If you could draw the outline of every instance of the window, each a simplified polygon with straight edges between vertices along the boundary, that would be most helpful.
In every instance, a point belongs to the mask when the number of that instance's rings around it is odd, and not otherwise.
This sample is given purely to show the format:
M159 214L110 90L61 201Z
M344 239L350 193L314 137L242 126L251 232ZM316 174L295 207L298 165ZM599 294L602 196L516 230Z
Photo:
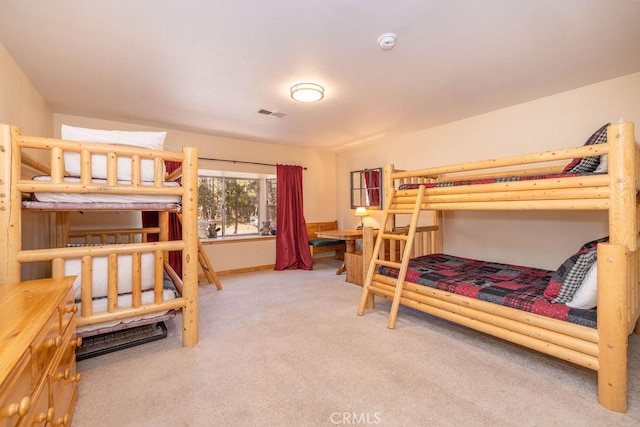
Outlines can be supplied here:
M273 175L264 175L203 170L199 170L198 187L198 219L215 223L221 230L218 235L225 236L232 236L258 234L263 221L271 221L271 227L275 228L277 216L276 197L277 182Z
M364 207L376 209L382 208L381 185L382 168L370 169L352 171L350 175L351 208Z

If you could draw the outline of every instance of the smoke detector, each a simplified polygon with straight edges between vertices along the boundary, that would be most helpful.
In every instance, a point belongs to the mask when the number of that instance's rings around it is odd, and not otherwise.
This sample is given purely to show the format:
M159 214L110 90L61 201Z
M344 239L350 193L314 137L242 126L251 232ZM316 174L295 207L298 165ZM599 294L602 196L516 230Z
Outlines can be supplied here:
M396 42L397 35L394 33L383 33L378 39L379 44L382 50L389 50L393 48Z

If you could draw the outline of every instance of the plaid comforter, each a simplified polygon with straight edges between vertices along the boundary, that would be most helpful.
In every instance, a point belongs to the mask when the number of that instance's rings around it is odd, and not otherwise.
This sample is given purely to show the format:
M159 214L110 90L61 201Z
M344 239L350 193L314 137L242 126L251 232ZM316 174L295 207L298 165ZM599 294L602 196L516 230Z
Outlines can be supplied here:
M443 254L434 254L415 258L410 261L406 277L407 281L453 293L486 301L537 314L594 328L596 327L596 310L575 309L563 304L549 302L543 295L545 289L553 272L529 267L486 262ZM381 265L379 269L380 274L396 278L399 270Z
M548 179L572 177L594 175L594 173L562 173L558 174L537 175L525 176L520 176L498 177L469 180L465 180L446 182L425 183L425 188L447 187L467 185L487 184L505 182L512 182L533 180ZM416 183L410 184L403 184L399 186L399 190L417 189L422 184Z

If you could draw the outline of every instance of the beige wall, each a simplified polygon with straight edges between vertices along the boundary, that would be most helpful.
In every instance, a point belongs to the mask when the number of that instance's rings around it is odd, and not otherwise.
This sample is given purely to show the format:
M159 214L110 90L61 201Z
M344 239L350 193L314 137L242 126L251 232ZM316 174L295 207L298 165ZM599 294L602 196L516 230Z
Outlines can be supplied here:
M338 157L337 170L338 220L355 225L358 221L349 207L348 181L349 171L380 166L386 163L394 163L398 168L411 169L534 152L581 145L598 128L608 121L615 122L621 117L636 124L636 140L640 132L640 72L630 75L596 84L400 137L385 139L370 145L341 152ZM500 262L509 262L554 269L586 240L607 235L606 216L595 212L486 212L450 212L445 215L445 249L448 253ZM374 219L380 220L380 215L374 212Z
M24 134L44 136L51 136L53 117L52 112L44 100L18 66L4 46L0 42L0 123L18 126ZM33 248L49 246L51 238L50 229L50 215L32 212L23 216L23 229L30 230L41 230L37 233L22 233L22 244L24 248ZM24 280L35 278L46 277L49 273L49 268L44 265L29 264L23 266L22 276ZM0 252L7 249L0 247Z
M23 134L46 136L51 136L53 119L52 112L50 108L18 66L4 46L0 42L0 123L10 124L20 127Z
M324 152L281 145L258 143L250 141L195 133L172 129L164 129L68 115L54 114L55 137L59 137L61 124L101 129L140 130L167 130L164 148L168 150L179 151L185 146L197 146L200 157L222 159L237 160L273 164L296 164L307 168L303 175L305 217L308 222L314 222L334 220L336 213L335 182L335 153ZM204 245L216 271L234 270L275 264L275 240L270 240ZM276 170L274 166L262 166L200 160L199 168L210 169L275 174ZM97 219L79 215L72 217L73 223L89 228L95 227L108 220L114 225L139 224L139 214L107 217L103 215Z

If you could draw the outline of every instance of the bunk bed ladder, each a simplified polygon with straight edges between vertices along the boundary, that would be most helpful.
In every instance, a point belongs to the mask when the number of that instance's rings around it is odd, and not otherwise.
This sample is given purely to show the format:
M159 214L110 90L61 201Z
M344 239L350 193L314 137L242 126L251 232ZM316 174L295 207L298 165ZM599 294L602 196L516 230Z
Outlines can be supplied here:
M395 292L393 293L392 304L387 327L393 330L396 320L409 261L411 254L425 188L422 184L418 190L413 209L408 209L404 206L399 206L396 199L395 188L391 190L385 207L383 225L377 237L373 251L373 255L368 268L358 311L358 315L362 315L371 295L371 290L378 265L386 266L399 269L399 274L395 284ZM385 241L400 241L405 243L400 263L393 261L382 259L381 248ZM393 220L397 214L411 214L410 224L406 233L400 233L393 230Z
M217 289L221 291L222 286L217 275L201 242L198 239L198 261L209 284L215 283ZM182 214L178 213L177 216L182 223Z
M198 240L198 260L200 265L209 284L215 283L217 289L221 291L222 286L214 269L207 255L201 242Z

